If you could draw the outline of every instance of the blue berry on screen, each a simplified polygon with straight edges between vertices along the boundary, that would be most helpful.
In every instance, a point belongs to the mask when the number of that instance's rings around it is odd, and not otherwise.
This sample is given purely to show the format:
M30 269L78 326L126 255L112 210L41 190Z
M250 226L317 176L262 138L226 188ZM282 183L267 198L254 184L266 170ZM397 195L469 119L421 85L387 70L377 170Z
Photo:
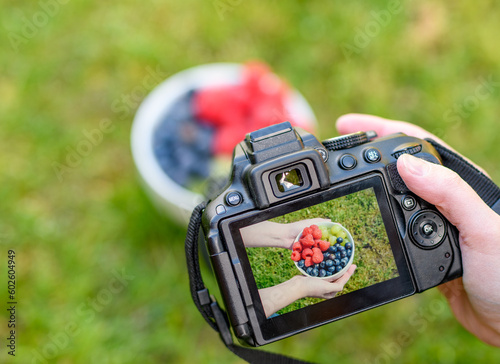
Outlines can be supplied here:
M345 248L348 249L352 249L352 243L350 242L348 242L345 244Z
M304 268L305 264L305 263L304 259L300 259L302 260L299 260L297 264L299 268Z
M343 238L339 237L337 239L337 243L340 244L343 242Z
M325 265L326 267L330 267L334 265L333 260L329 259L327 261L326 259Z
M324 269L320 269L319 272L319 277L325 277L326 275L326 271Z

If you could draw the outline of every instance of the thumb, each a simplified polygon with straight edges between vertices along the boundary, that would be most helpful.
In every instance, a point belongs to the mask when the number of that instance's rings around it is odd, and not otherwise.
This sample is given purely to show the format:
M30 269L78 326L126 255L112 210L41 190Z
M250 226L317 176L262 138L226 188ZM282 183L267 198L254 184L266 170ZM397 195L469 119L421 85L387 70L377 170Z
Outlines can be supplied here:
M500 224L499 217L457 173L443 166L431 163L410 155L402 155L397 162L398 171L410 190L426 201L436 206L439 211L459 230L461 243L472 247L475 241L481 241L482 247L488 249L487 245L491 240L491 228L496 229Z

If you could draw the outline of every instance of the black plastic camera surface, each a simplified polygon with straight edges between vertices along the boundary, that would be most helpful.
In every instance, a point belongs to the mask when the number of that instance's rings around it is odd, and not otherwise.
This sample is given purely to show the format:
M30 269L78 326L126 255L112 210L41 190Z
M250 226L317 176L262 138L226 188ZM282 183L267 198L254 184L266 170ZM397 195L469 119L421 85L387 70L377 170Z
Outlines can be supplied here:
M240 341L252 346L259 346L381 305L425 290L461 276L462 268L457 231L434 207L410 192L397 172L396 161L405 152L434 163L441 163L439 155L429 142L400 133L377 139L374 132L360 132L320 142L313 135L285 122L250 133L235 149L230 181L221 193L208 204L203 214L202 227L211 261L233 331ZM329 250L322 251L326 265L316 264L320 277L312 268L310 277L302 273L290 258L294 237L318 217L341 225L351 236L353 262L358 266L341 291L328 300L310 290L316 286L323 288L335 269L344 248L339 248L339 255L333 253L343 239L333 237ZM321 227L332 240L327 224ZM286 238L277 237L279 231L287 232Z

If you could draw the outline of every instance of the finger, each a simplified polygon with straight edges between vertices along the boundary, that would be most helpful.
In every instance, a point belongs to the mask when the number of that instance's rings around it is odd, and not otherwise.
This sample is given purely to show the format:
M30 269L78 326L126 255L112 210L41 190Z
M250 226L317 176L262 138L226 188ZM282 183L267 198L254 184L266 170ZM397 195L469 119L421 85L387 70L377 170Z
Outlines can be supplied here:
M357 267L355 264L352 264L346 272L339 278L336 281L332 281L332 284L341 286L340 287L339 289L340 291L350 278L354 272Z
M472 188L454 172L443 166L431 163L410 155L402 155L397 162L398 171L410 190L426 201L436 206L441 213L459 230L462 242L466 245L471 245L470 239L481 242L481 248L490 249L489 245L498 243L486 234L491 234L491 228L500 230L500 217L488 206L482 200Z
M372 115L362 114L347 114L337 118L336 127L340 134L346 134L361 131L374 130L379 137L400 132L422 139L430 138L449 149L458 154L459 153L441 139L430 133L420 127L407 122L401 121L391 120ZM468 159L463 157L469 162L475 166L480 170L487 175L487 173L481 168Z
M441 144L451 149L444 141L422 128L413 124L407 122L388 119L372 115L362 114L353 114L344 115L338 118L336 125L338 131L342 134L352 133L354 132L372 130L376 131L378 136L385 136L391 134L400 132L423 139L427 138L431 138L437 141Z

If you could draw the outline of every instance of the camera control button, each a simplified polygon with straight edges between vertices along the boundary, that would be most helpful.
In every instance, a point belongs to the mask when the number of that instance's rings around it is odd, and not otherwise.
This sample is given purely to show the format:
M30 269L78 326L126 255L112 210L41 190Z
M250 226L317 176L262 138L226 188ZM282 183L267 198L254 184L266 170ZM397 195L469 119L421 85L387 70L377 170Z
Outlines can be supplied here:
M425 223L427 224L423 225L422 230L423 234L427 236L431 236L435 231L435 225L431 223Z
M413 210L416 206L416 201L414 197L409 195L406 195L402 200L402 206L405 210L409 211Z
M225 199L227 204L231 206L236 206L240 204L243 200L243 199L242 195L238 192L230 192L226 195Z
M444 240L446 233L446 229L444 221L440 215L433 211L428 210L417 213L412 220L410 224L410 230L413 241L419 246L423 248L433 248L439 245Z
M380 161L381 159L381 154L379 150L375 148L372 147L367 149L364 152L364 156L365 160L369 163L375 163Z
M328 153L326 149L319 147L315 147L315 151L316 149L320 154L324 162L327 162L328 158Z
M352 169L357 165L357 161L354 156L353 156L349 154L343 154L345 155L341 156L339 163L341 168L348 170Z
M218 205L217 205L215 210L217 215L221 215L225 213L226 211L226 207L225 209L224 205L220 204Z

